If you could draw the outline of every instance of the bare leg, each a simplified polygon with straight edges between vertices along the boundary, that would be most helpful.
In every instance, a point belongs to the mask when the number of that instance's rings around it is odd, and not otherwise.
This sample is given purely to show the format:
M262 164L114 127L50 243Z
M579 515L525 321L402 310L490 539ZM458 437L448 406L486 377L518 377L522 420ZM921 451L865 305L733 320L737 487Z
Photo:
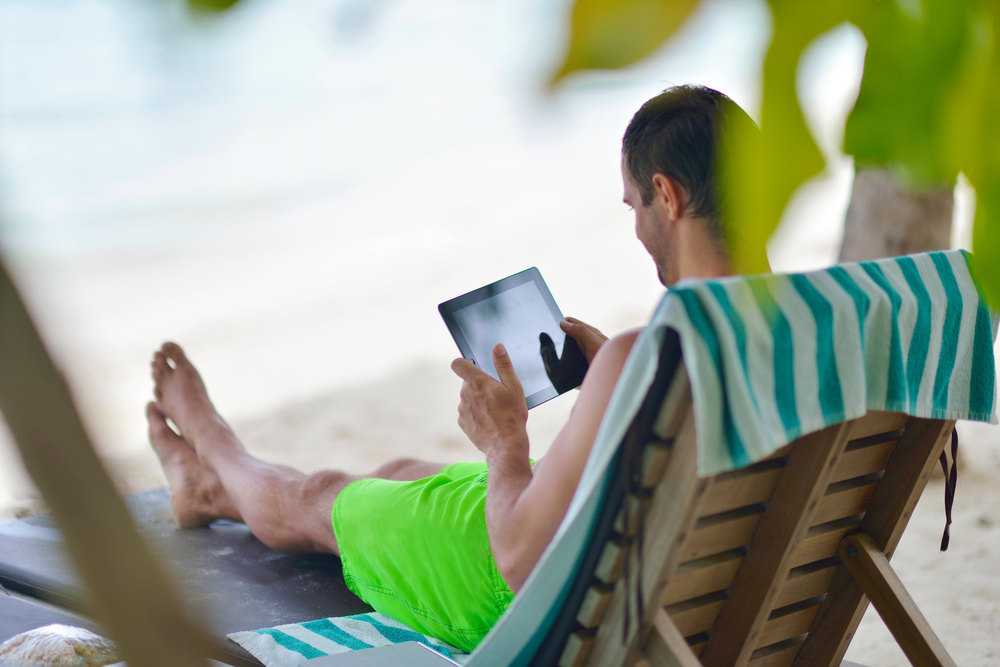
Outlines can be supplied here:
M177 344L167 343L154 355L153 366L158 413L170 417L181 431L182 440L195 452L204 472L216 477L233 511L262 542L277 550L293 553L326 552L340 554L330 519L333 503L340 491L358 477L336 470L322 471L308 475L288 467L264 462L248 454L211 403L199 374ZM436 473L443 466L402 458L382 466L369 477L399 480L419 479ZM182 497L174 504L186 508L185 517L195 516L190 525L198 525L204 517L231 518L227 516L212 516L214 510L174 485L174 480L192 476L189 456L185 472L167 473L175 493ZM175 467L179 458L173 449L170 457L160 456L165 468ZM151 434L154 419L151 415Z

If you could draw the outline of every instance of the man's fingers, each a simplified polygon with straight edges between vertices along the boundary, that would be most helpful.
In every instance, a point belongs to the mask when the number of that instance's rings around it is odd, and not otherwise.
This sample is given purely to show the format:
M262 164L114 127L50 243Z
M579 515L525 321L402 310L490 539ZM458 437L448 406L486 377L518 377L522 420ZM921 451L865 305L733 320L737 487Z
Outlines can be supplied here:
M578 322L570 321L568 318L560 322L561 329L568 335L573 338L578 338L586 332L585 326Z
M559 324L563 330L568 336L577 340L582 343L586 343L593 340L597 335L594 329L582 323L576 322L571 322L565 320Z
M470 361L463 358L456 358L451 364L451 368L455 374L462 378L463 380L468 381L477 376L477 374L481 374L484 372Z
M574 318L567 318L559 324L565 332L573 337L578 339L582 336L590 336L601 342L607 340L607 336L594 327Z
M505 348L502 343L498 343L493 349L493 361L500 380L505 387L522 391L521 384L517 376L510 358Z

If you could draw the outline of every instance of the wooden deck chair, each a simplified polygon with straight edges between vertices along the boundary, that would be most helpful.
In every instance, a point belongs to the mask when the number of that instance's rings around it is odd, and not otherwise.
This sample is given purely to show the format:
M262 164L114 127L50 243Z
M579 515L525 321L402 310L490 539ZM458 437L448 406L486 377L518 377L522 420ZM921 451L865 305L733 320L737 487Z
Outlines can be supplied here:
M657 376L623 442L618 484L608 494L620 494L618 504L608 503L563 614L533 663L570 667L651 664L690 667L767 667L839 665L870 599L913 665L955 665L888 564L918 499L954 427L954 421L913 418L901 413L877 412L801 437L762 461L708 478L696 475L696 437L689 382L676 332L669 331L661 353Z

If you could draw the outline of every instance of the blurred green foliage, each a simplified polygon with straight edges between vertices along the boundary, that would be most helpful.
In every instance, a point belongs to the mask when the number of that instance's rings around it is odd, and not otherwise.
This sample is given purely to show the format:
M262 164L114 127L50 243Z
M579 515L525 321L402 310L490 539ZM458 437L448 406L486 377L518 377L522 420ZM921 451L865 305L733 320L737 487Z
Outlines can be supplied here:
M738 211L739 229L732 231L730 241L738 268L746 273L768 270L764 247L796 188L825 169L824 159L806 125L796 94L796 73L802 53L818 36L847 21L857 26L869 42L858 100L845 128L844 149L857 164L890 167L906 185L916 188L953 183L962 171L976 189L977 203L973 237L973 270L983 292L995 308L1000 308L1000 25L1000 0L768 0L775 28L763 67L761 136L735 136L731 153L723 157L723 184ZM581 69L612 69L627 66L654 52L678 30L697 4L691 0L577 0L573 12L571 38L564 61L553 82Z
M193 11L201 13L215 13L227 10L234 6L240 0L187 0L189 6Z
M700 0L678 0L667 2L660 0L577 0L572 17L572 39L562 67L554 77L554 82L576 70L600 68L620 68L637 61L656 49L684 23Z

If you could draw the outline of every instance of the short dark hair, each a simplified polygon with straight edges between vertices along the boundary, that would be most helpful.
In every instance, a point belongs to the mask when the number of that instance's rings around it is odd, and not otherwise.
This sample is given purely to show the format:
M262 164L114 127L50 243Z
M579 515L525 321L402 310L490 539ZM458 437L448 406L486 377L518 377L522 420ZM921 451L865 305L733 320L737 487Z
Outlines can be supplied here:
M730 125L748 123L756 130L756 126L750 116L724 94L704 86L682 85L669 88L645 103L633 117L623 137L623 155L627 173L639 190L644 206L650 205L654 195L652 180L653 174L662 173L680 184L689 196L688 211L691 215L709 220L712 224L711 231L723 240L723 208L718 190L719 174L719 145L726 140Z

